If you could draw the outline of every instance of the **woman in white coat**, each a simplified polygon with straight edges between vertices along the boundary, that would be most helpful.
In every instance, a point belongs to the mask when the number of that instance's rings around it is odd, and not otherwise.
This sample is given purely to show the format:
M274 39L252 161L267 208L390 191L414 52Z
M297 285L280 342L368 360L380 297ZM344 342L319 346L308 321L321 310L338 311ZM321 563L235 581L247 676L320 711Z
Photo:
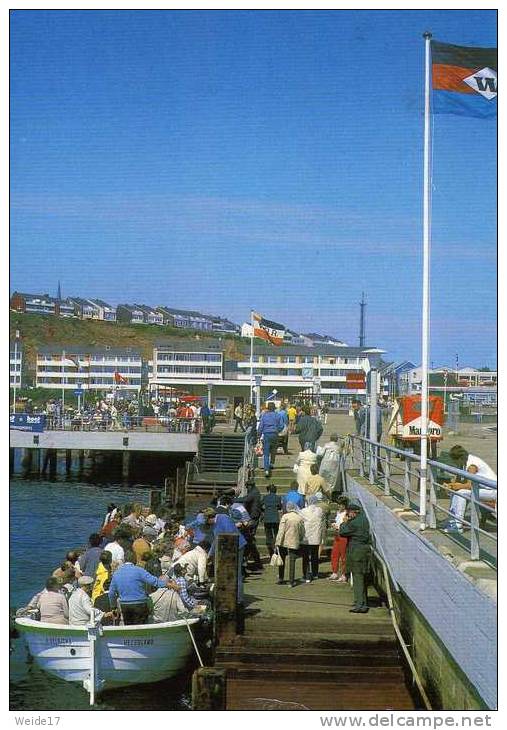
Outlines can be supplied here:
M308 498L308 503L306 507L300 510L299 515L303 517L304 537L301 547L302 555L302 568L305 582L309 583L314 579L318 579L319 557L319 548L325 537L326 527L326 521L324 512L319 505L319 498L314 495Z
M298 492L304 495L306 483L308 479L311 475L311 471L310 467L317 462L317 454L307 448L306 450L299 453L296 463L293 468L294 473L297 475L298 487Z

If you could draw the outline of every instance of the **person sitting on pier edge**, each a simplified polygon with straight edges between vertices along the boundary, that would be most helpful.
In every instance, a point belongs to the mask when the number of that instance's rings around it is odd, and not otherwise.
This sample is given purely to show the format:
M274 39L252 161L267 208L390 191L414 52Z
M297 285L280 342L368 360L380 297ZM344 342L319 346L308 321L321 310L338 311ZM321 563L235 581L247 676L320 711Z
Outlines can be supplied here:
M313 580L318 578L319 560L319 547L323 543L326 531L326 526L324 513L322 509L319 505L319 499L316 495L312 495L307 498L307 506L300 510L299 515L303 518L304 536L301 546L302 556L302 569L305 582L309 583Z
M185 570L184 578L196 581L200 584L206 583L208 578L207 573L207 568L208 552L210 548L210 543L205 540L200 544L196 545L193 549L187 552L176 561L175 565L181 565Z
M278 569L278 584L285 584L284 576L285 572L285 564L287 556L289 557L289 582L291 587L295 587L296 583L295 576L295 563L296 559L299 555L299 551L301 544L304 539L304 521L293 502L288 501L286 504L286 512L281 518L275 543L283 563Z
M466 480L463 482L457 480L449 482L447 486L456 492L451 498L449 511L453 517L449 519L444 528L444 532L457 532L462 533L464 528L463 523L469 500L470 495L472 488L472 480ZM489 466L482 459L467 453L466 471L473 475L480 476L493 481L497 481L497 476ZM478 495L479 501L485 501L496 502L497 494L497 490L479 484Z
M304 507L305 502L304 497L298 490L299 485L297 480L292 480L288 492L282 496L281 500L283 511L287 511L287 503L292 502L298 509Z
M344 494L337 499L337 512L332 527L335 531L331 555L331 560L332 572L328 579L342 583L347 582L345 570L346 558L346 551L348 539L339 534L339 529L342 523L349 504L349 499Z
M238 529L230 516L223 514L216 514L215 510L211 508L206 508L203 512L207 522L212 527L213 533L213 540L208 555L209 559L213 557L216 549L216 544L218 535L223 534L239 534L238 551L238 564L240 569L238 571L238 583L237 587L238 593L238 603L243 604L243 576L241 568L243 564L243 558L246 541L244 537Z
M277 493L277 487L273 484L267 485L267 493L262 499L264 527L266 539L266 544L270 559L273 554L274 550L276 536L278 531L280 519L280 513L282 509L282 503L281 498Z
M124 622L125 625L140 624L146 623L149 614L147 601L148 597L147 586L158 587L173 585L169 578L157 578L144 569L134 564L135 556L133 550L126 550L125 555L125 563L117 569L113 576L109 590L110 605L114 607L119 599Z
M38 594L34 607L38 609L40 613L40 621L55 624L69 624L69 610L66 598L61 591L61 584L60 580L54 577L46 579L45 590ZM29 606L33 605L31 600Z
M368 521L360 506L354 503L350 503L339 530L340 536L348 538L346 557L346 571L352 574L353 586L354 605L350 612L355 613L367 613L369 609L367 597L366 575L369 569L370 553L370 534Z
M108 613L104 613L100 610L93 607L91 599L91 595L94 579L87 575L83 575L78 580L78 588L71 595L69 601L69 624L74 625L87 625L92 622L95 623L102 620L103 617L112 618L112 612Z
M323 432L323 427L319 420L310 414L310 406L306 404L303 408L303 414L297 422L294 432L297 434L302 452L308 449L315 452L316 448L316 443L322 434Z
M263 460L265 475L268 479L274 467L278 443L278 434L283 428L283 424L279 416L275 411L275 403L271 400L267 406L267 410L262 412L259 422L257 430L258 437L263 439Z
M78 572L78 575L84 575L92 577L94 580L102 551L101 542L102 544L102 537L97 533L92 533L89 538L89 547L79 558L75 566Z

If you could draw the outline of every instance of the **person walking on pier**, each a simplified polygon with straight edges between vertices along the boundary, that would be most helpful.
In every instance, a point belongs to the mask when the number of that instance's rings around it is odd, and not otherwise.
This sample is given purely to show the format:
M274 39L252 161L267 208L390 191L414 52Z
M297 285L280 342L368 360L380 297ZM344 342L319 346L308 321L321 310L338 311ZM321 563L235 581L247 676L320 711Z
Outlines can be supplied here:
M286 512L281 519L275 543L283 562L279 567L278 584L282 585L286 583L284 579L286 558L289 557L289 582L291 587L295 587L296 583L295 578L295 561L299 555L299 551L301 544L304 539L304 520L299 513L295 504L289 501L286 505Z
M267 485L267 494L262 499L263 511L264 527L266 539L266 544L270 559L274 551L275 541L279 526L280 518L280 513L282 509L282 504L281 497L276 493L278 488L273 484Z
M319 547L324 539L326 530L324 513L319 504L319 499L316 495L308 496L307 502L307 506L300 511L300 516L303 517L304 537L301 547L302 553L302 569L305 582L308 583L318 578L319 560Z
M278 434L283 428L283 424L279 416L275 411L275 403L271 401L267 405L267 410L261 414L257 431L259 438L263 437L263 455L265 476L270 479L271 471L274 467L278 443Z
M243 407L241 403L238 403L234 410L234 418L235 422L234 433L236 433L239 425L242 432L245 432L245 428L243 424Z
M303 408L303 414L296 424L295 431L298 436L302 452L308 449L315 452L316 448L316 443L322 434L323 432L323 426L317 418L311 415L310 406L306 404Z
M370 533L368 521L360 506L354 503L350 503L339 530L339 536L348 538L346 557L346 571L352 574L353 586L354 605L350 612L355 613L367 613L369 609L367 599L366 575L369 569L370 553Z
M331 559L332 573L329 577L329 580L335 580L341 583L347 582L345 567L346 561L346 552L348 539L339 534L339 530L345 516L349 503L349 498L343 495L338 498L337 503L338 508L335 519L332 526L335 532L331 554Z

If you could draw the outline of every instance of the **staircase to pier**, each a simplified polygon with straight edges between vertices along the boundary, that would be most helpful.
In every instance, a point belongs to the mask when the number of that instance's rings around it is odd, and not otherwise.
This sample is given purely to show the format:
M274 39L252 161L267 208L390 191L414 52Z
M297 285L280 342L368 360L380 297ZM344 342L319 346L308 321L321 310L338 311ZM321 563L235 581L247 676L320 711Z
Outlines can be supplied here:
M238 470L243 464L245 438L243 434L223 433L200 434L198 452L193 465L189 470L186 485L186 494L190 496L208 495L212 496L232 488L237 484Z

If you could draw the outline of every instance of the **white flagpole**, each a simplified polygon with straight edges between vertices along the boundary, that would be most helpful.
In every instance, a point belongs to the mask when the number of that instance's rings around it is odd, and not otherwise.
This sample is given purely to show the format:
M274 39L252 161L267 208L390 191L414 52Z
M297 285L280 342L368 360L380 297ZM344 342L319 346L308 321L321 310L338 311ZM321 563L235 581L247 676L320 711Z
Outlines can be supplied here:
M253 403L253 387L254 383L253 378L253 352L254 330L254 320L253 316L254 312L251 309L251 327L250 350L250 403Z
M62 419L64 419L65 397L65 371L66 353L64 349L62 352Z
M420 529L424 530L426 525L427 477L428 433L428 370L429 336L430 294L430 142L430 55L431 33L425 32L423 36L425 40L425 93L424 116L424 160L423 225L423 289L422 312L422 375L421 398L421 451L420 474Z

